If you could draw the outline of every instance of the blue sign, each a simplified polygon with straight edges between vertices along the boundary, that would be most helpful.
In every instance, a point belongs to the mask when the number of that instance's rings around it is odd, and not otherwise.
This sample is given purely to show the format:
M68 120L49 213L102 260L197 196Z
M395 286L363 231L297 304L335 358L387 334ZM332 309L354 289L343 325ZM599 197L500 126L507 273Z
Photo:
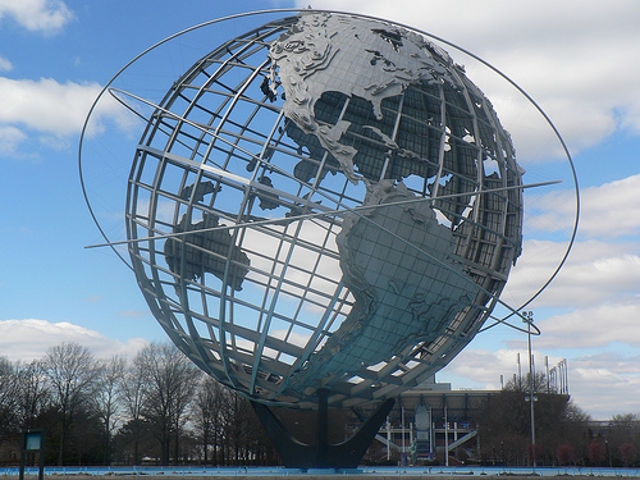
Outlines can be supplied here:
M27 432L25 442L25 450L41 450L41 438L42 432Z

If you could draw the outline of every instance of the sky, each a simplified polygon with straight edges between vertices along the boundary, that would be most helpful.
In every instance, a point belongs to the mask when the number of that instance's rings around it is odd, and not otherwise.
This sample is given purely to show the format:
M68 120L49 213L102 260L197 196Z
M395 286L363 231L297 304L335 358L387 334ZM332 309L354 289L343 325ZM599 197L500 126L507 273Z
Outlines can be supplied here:
M575 163L581 192L580 228L568 260L554 282L529 306L543 335L532 338L536 367L541 368L547 355L551 367L566 357L572 401L597 420L621 413L640 413L640 115L640 2L632 0L498 1L321 0L312 2L313 8L349 11L390 19L441 37L486 60L522 88L549 116L564 139ZM238 0L233 2L144 0L92 0L0 0L0 189L2 208L0 263L0 356L25 361L41 357L49 347L64 341L80 342L101 358L117 354L132 356L149 341L166 341L166 337L148 309L130 270L108 249L85 249L103 240L89 214L82 195L77 165L79 136L89 107L100 90L123 65L155 42L195 24L231 14L271 8L307 7L308 2ZM504 126L511 132L526 183L559 179L564 183L526 192L524 249L501 298L515 308L532 296L553 272L566 249L575 215L575 197L567 159L542 116L506 80L465 54L445 45L456 62L465 66L468 75L490 98ZM112 240L123 240L124 187L140 126L114 103L106 101L96 113L87 137L86 181L97 213ZM516 372L516 356L520 352L525 367L527 336L502 325L480 334L436 377L458 389L495 389ZM192 62L227 39L263 22L253 19L220 26L177 41L134 69L122 84L156 100Z

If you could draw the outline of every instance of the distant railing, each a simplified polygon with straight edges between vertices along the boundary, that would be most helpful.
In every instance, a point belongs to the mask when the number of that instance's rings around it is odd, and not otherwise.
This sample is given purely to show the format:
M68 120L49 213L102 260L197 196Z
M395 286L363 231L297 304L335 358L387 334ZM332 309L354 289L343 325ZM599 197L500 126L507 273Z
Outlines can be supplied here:
M45 467L45 475L87 475L92 476L115 475L161 475L165 477L178 476L205 476L218 477L249 476L278 478L292 476L349 474L349 477L419 476L423 475L448 477L453 476L505 475L570 476L615 477L640 478L640 468L570 467L539 467L534 470L529 467L484 467L480 466L460 467L361 467L357 469L342 470L326 469L289 469L281 467L195 467L191 466L161 467L138 466L132 467L93 467ZM4 476L19 476L19 467L0 468L0 478ZM25 467L25 475L38 475L38 467Z

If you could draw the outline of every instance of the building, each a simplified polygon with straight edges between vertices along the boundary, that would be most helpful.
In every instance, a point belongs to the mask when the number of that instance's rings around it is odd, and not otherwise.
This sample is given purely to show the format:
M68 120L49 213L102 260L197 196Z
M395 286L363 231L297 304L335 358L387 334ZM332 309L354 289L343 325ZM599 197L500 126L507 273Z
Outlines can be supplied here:
M390 461L397 458L402 464L415 463L426 463L436 461L446 465L460 462L469 459L476 459L479 449L478 422L490 397L498 394L501 390L451 390L451 383L437 383L434 376L416 387L401 394L387 422L380 430L376 439L383 448L378 450L378 456ZM549 368L548 359L545 355L544 379L546 383L546 392L569 395L566 359L561 360L556 367ZM517 358L517 373L513 377L513 382L523 382L520 364L520 354ZM443 453L449 452L448 457Z
M449 461L458 462L467 458L474 458L478 448L477 422L489 398L499 392L498 390L451 390L451 383L436 383L433 376L430 381L424 382L417 387L401 394L392 412L376 437L379 444L377 451L378 459L391 461L396 458L403 464L432 462L437 460L445 464ZM445 450L455 458L447 459L444 454Z

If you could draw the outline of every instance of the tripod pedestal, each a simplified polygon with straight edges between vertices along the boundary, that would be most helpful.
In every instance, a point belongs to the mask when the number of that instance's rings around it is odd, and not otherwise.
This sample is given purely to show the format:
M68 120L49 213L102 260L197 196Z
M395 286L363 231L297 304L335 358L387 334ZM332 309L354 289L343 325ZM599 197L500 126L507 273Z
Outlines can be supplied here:
M306 444L296 439L276 416L270 408L262 404L251 401L252 405L285 466L292 468L356 468L395 403L395 399L388 399L380 405L373 415L368 418L352 437L338 444L328 444L328 390L322 389L318 391L319 400L317 418L317 437L315 445Z

